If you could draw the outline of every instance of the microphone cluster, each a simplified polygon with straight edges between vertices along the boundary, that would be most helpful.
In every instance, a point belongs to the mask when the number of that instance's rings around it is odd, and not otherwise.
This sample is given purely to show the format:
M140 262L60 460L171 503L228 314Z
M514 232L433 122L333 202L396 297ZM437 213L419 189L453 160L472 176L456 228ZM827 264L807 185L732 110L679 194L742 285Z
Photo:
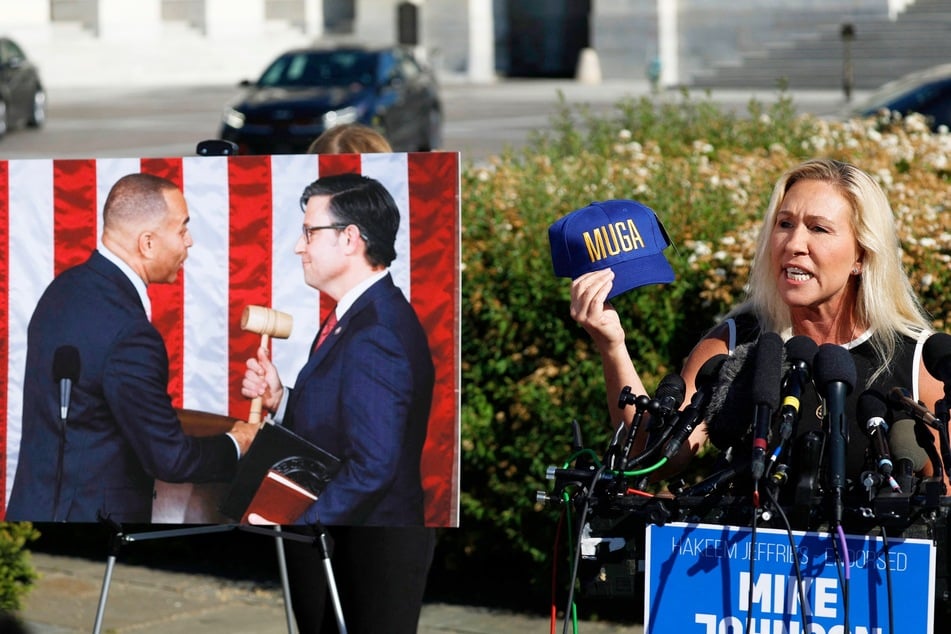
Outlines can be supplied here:
M760 483L777 488L785 485L791 473L797 476L790 499L805 508L828 495L835 525L841 524L845 497L850 483L846 470L850 431L846 397L857 387L857 369L849 351L835 344L818 345L807 336L794 336L784 343L776 333L764 333L749 348L734 355L715 355L700 368L695 381L696 392L684 407L686 387L680 375L670 374L661 381L653 397L634 395L629 387L621 391L618 408L635 407L631 424L619 423L610 441L603 465L589 463L563 469L550 468L548 475L560 490L571 484L581 484L590 495L596 490L614 498L642 492L653 473L674 459L697 426L706 419L712 440L723 450L726 467L694 485L674 490L682 505L721 491L745 474L752 481L754 504L757 508ZM917 475L928 463L942 463L938 475L951 463L951 445L947 438L948 404L951 400L951 335L936 332L925 343L922 356L926 369L944 384L945 398L936 402L933 412L902 386L884 393L868 388L858 396L855 426L867 437L867 469L859 480L870 498L916 495ZM807 432L792 450L790 441L797 435L802 397L811 384L822 401L822 429ZM941 447L937 451L929 428L937 430ZM725 404L731 400L745 402L745 410L734 405L731 411ZM726 448L714 438L733 438ZM735 414L746 411L747 423Z

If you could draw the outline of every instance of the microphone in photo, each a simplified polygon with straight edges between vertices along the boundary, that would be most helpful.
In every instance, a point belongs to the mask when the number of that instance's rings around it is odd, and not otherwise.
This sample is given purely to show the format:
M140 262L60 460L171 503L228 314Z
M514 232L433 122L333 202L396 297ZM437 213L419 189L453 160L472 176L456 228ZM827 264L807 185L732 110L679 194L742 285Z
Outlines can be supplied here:
M888 484L891 489L896 491L901 490L892 475L894 466L891 457L887 436L889 429L885 417L888 413L888 407L884 397L876 390L868 389L861 394L858 400L857 413L862 428L869 440L871 453L873 454L877 471Z
M923 347L923 360L925 367L931 375L944 383L945 400L951 400L951 334L940 332L931 335L926 341Z
M672 414L677 412L685 397L686 387L683 378L678 374L671 373L664 377L658 385L654 398L649 398L643 395L632 397L629 386L624 388L619 405L635 405L635 415L630 426L622 455L624 459L622 466L624 470L633 465L633 459L630 455L634 445L636 435L640 427L642 419L645 413L651 414L648 422L652 437L656 438L658 433L667 425L667 420ZM647 444L651 445L650 438Z
M663 457L669 459L676 455L685 441L696 427L704 419L713 389L719 379L720 371L729 355L724 354L718 354L706 361L699 370L695 382L697 390L691 400L690 404L681 411L671 423L672 431L664 448Z
M915 400L912 394L908 389L901 387L894 387L889 392L888 397L892 406L903 411L923 423L934 428L938 428L938 421L934 414L920 402Z
M906 494L911 493L913 489L915 473L923 469L928 460L927 452L920 445L917 438L916 421L906 418L892 422L889 434L889 442L895 465L895 476L901 491Z
M951 440L949 436L948 425L951 420L951 334L940 332L931 335L926 341L923 347L923 362L928 372L943 383L944 393L943 398L938 400L934 404L934 413L938 423L939 438L941 446L941 455L946 473L951 477Z
M828 343L819 346L814 362L815 382L825 400L824 406L829 450L829 466L828 481L834 497L833 501L834 521L836 526L841 525L842 515L842 495L846 485L846 458L848 438L848 424L845 414L846 398L855 385L857 372L854 361L848 351L840 346Z
M811 379L811 370L818 347L813 339L805 335L798 335L789 339L785 345L786 357L790 366L782 383L780 417L781 415L780 432L781 443L787 441L791 436L800 415L800 403L804 389Z
M54 352L53 367L53 379L59 384L60 398L60 418L64 423L68 416L72 387L78 380L80 372L80 357L77 347L70 345L58 347Z
M761 479L765 471L765 457L770 429L773 415L779 407L782 369L783 342L779 335L773 332L765 332L759 338L755 355L755 373L752 391L754 410L752 451L750 469L755 484Z

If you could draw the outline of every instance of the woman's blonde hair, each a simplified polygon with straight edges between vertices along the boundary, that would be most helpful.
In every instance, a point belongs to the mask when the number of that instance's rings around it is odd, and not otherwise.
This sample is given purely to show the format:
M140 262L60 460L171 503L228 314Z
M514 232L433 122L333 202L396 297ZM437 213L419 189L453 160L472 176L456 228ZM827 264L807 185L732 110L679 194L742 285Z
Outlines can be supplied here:
M773 190L759 234L750 276L747 302L730 314L753 310L763 328L780 333L786 338L792 335L791 312L780 296L774 281L779 272L773 271L770 253L771 236L776 220L776 216L786 194L795 183L806 180L828 183L845 198L851 210L850 223L860 248L862 265L860 274L853 279L857 287L856 309L859 320L868 324L872 331L871 341L880 365L873 378L885 369L894 356L899 338L904 335L916 338L922 333L930 330L930 323L901 264L902 253L893 212L881 187L865 172L851 164L829 159L812 159L794 167L781 176Z
M307 150L308 154L389 153L393 151L389 143L384 136L371 127L355 123L349 123L332 127L326 130L313 141Z

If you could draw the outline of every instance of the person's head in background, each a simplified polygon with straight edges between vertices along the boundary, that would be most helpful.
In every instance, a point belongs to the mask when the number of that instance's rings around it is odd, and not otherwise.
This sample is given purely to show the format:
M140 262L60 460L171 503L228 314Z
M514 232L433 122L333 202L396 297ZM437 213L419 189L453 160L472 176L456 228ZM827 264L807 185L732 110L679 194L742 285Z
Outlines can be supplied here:
M381 134L371 127L357 123L349 123L332 127L326 130L315 139L309 147L307 153L312 154L350 154L373 153L389 153L393 151L388 141Z

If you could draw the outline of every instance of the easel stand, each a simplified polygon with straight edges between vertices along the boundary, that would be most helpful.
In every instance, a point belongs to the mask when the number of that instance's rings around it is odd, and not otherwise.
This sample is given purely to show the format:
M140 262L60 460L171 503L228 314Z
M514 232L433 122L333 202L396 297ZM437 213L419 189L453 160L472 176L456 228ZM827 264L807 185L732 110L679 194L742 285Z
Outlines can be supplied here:
M286 614L288 634L294 634L294 622L282 539L288 539L309 544L320 548L328 589L335 612L339 633L347 634L345 622L331 562L331 548L326 529L319 523L312 526L314 532L313 536L290 532L282 532L280 526L269 527L239 524L223 524L133 533L124 533L120 524L108 519L100 517L100 521L107 525L112 532L109 542L108 556L93 630L93 634L100 634L113 572L119 552L124 544L155 539L170 538L240 530L272 537L276 540L279 567Z

